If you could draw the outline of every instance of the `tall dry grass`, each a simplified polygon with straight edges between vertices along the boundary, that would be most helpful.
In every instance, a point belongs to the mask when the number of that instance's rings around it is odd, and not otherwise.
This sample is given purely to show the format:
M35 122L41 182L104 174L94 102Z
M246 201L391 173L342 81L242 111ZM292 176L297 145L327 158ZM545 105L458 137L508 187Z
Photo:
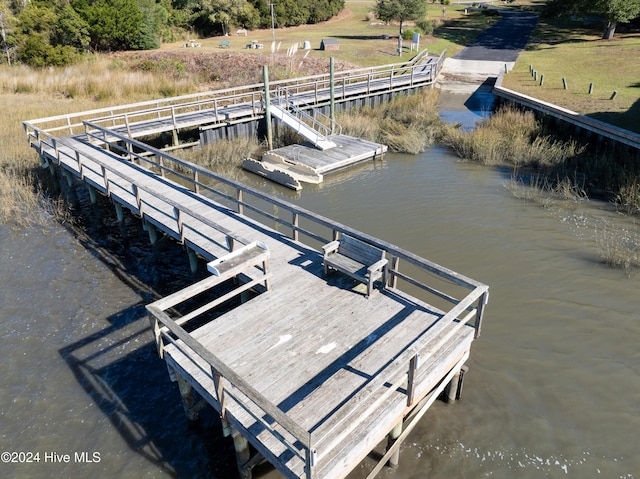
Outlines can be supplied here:
M201 148L196 148L185 150L180 153L180 157L191 162L232 179L238 179L242 161L249 157L258 158L264 149L264 145L260 144L256 138L237 138L230 140L223 140L208 144Z
M508 164L518 167L529 167L547 169L558 166L582 153L585 149L576 143L556 140L544 134L543 127L535 118L532 112L525 112L512 108L506 107L501 109L489 117L481 121L473 131L463 131L456 129L450 129L447 138L453 150L462 158L490 166L504 165Z
M344 134L387 145L393 151L414 154L422 152L442 136L445 128L444 123L440 118L437 106L438 90L425 90L414 95L396 97L392 101L373 108L367 107L347 112L340 112L337 116L337 122L342 126Z
M187 73L185 68L178 61L156 64L152 67L145 67L143 62L133 63L105 56L89 57L79 64L62 68L54 68L36 69L23 65L9 67L5 65L0 67L0 94L35 94L74 99L90 99L95 101L128 102L152 96L174 96L195 91L198 87L198 80Z
M163 96L176 95L195 91L194 81L186 75L182 77L173 71L139 71L126 64L108 57L91 57L81 64L65 68L35 69L20 65L10 67L0 65L0 102L2 106L0 118L0 222L16 225L44 224L51 214L65 214L57 199L48 197L42 185L50 172L41 169L36 155L29 147L22 125L23 121L76 111L90 110L116 103L128 103Z

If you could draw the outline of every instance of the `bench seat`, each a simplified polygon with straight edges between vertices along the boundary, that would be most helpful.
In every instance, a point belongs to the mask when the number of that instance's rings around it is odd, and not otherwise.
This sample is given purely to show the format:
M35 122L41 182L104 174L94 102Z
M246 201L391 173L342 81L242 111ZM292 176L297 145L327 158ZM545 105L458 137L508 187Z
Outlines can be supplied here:
M367 285L367 297L369 297L374 288L374 282L380 280L383 289L386 285L388 263L384 250L345 234L342 234L339 240L333 241L323 246L324 255L323 262L323 269L325 276L332 269L343 273Z

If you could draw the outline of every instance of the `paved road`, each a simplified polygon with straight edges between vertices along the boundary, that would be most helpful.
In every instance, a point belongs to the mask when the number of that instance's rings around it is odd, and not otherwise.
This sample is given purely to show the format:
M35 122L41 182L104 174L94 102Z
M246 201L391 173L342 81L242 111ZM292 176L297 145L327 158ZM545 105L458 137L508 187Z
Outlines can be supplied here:
M529 36L537 23L537 16L531 13L515 11L507 8L499 8L501 19L478 36L472 43L452 58L461 60L515 62L520 52L525 46Z

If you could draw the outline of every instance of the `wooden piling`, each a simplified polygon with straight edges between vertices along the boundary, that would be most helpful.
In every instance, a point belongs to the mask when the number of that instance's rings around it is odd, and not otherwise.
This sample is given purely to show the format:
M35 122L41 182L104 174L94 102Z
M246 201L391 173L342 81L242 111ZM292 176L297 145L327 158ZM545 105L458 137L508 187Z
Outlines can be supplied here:
M239 474L241 479L252 479L252 471L250 463L251 456L248 441L236 430L234 428L232 433L236 458Z
M145 222L150 241L151 245L155 245L157 242L158 238L158 234L157 230L153 224Z
M264 64L263 69L264 92L265 104L265 118L267 133L267 141L269 150L273 150L273 138L272 125L270 111L270 94L268 74L268 66Z
M96 204L97 200L97 196L95 188L89 184L85 183L87 189L90 197L90 200L91 204Z
M198 261L196 253L192 249L188 249L187 251L188 255L190 268L191 272L195 274L197 272L198 266Z
M185 380L181 375L176 373L176 376L182 401L185 414L190 426L194 425L198 419L198 413L193 389L190 383Z
M390 432L388 435L387 452L393 446L396 441L401 435L403 426L403 422L399 421L396 425ZM400 449L398 446L389 458L388 465L393 468L397 468L399 464Z
M458 388L460 380L461 375L460 371L456 372L447 386L446 391L447 403L450 404L454 403L458 396Z

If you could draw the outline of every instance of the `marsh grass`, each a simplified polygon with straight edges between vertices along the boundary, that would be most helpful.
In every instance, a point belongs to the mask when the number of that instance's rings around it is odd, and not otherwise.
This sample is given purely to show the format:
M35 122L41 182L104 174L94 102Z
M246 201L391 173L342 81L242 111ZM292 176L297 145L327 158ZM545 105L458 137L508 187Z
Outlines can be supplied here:
M611 267L620 268L629 276L640 267L640 236L621 225L618 225L611 222L606 222L601 228L596 229L595 239L599 254L605 263Z
M457 129L448 129L448 141L453 150L462 158L490 166L509 164L518 167L540 168L548 171L583 153L586 148L572 141L564 141L556 140L545 134L542 124L537 122L532 112L525 112L506 106L489 117L482 120L473 131L464 131Z
M191 162L232 179L238 179L240 169L242 162L245 158L259 156L264 149L263 145L253 138L238 138L231 140L222 140L211 143L201 148L193 148L188 150L184 150L180 153L180 157Z
M438 90L425 90L414 95L396 97L392 101L373 108L366 107L361 109L342 112L337 116L337 121L342 126L344 134L387 145L393 151L414 154L420 153L443 136L445 128L444 122L440 119L437 107Z

